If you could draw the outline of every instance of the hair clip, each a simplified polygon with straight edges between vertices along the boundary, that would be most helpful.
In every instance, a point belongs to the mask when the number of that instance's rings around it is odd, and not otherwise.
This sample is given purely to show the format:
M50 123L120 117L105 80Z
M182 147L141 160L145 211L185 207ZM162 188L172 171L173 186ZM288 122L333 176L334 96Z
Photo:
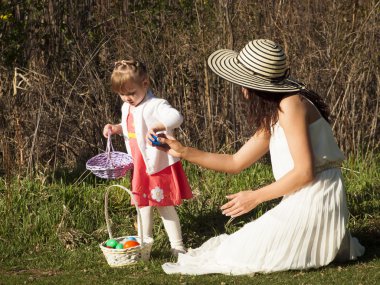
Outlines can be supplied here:
M123 66L126 65L125 61L123 60L119 61L116 61L114 64L115 69L116 68L123 65Z
M144 64L142 62L135 60L132 59L128 60L121 60L114 62L114 69L115 69L121 66L125 67L129 68L128 69L132 67L133 70L141 70L144 72L146 72L146 68Z

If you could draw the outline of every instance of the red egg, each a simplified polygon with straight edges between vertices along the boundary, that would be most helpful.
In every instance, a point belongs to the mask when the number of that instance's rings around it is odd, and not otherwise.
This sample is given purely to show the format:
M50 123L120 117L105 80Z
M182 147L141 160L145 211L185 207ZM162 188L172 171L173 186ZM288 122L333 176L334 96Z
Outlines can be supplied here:
M124 249L138 246L140 245L137 241L131 240L127 241L126 241L123 246Z

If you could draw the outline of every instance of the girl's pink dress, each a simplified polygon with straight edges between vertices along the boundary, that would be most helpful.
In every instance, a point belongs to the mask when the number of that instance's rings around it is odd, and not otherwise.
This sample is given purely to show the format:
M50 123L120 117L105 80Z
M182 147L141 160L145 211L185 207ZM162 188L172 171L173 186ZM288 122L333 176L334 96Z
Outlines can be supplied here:
M146 166L136 140L135 131L132 113L129 113L127 119L127 127L129 135L129 143L131 149L134 165L132 177L132 192L139 207L150 206L168 206L179 205L182 203L182 199L188 199L192 198L192 193L186 176L183 169L180 161L154 174L150 175L146 172Z

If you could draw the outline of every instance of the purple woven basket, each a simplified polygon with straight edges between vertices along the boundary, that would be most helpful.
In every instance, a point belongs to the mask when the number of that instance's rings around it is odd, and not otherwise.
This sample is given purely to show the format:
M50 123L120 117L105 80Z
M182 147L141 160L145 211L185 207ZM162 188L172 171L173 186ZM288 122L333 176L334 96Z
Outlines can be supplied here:
M98 177L106 179L116 179L124 177L126 175L127 171L133 168L133 162L132 158L129 154L122 152L114 151L111 141L111 135L108 136L106 152L97 155L88 160L85 167Z

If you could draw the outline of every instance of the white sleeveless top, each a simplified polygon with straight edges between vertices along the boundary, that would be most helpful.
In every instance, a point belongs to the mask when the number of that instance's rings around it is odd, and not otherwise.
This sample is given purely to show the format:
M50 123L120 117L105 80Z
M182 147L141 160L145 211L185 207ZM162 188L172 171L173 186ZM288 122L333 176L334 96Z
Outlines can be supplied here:
M329 123L322 117L310 124L308 129L313 153L314 163L316 170L329 168L339 166L345 158L344 155L338 146ZM280 125L278 121L273 127L270 142L270 151L273 173L276 181L288 172L295 166L292 158L283 128Z

